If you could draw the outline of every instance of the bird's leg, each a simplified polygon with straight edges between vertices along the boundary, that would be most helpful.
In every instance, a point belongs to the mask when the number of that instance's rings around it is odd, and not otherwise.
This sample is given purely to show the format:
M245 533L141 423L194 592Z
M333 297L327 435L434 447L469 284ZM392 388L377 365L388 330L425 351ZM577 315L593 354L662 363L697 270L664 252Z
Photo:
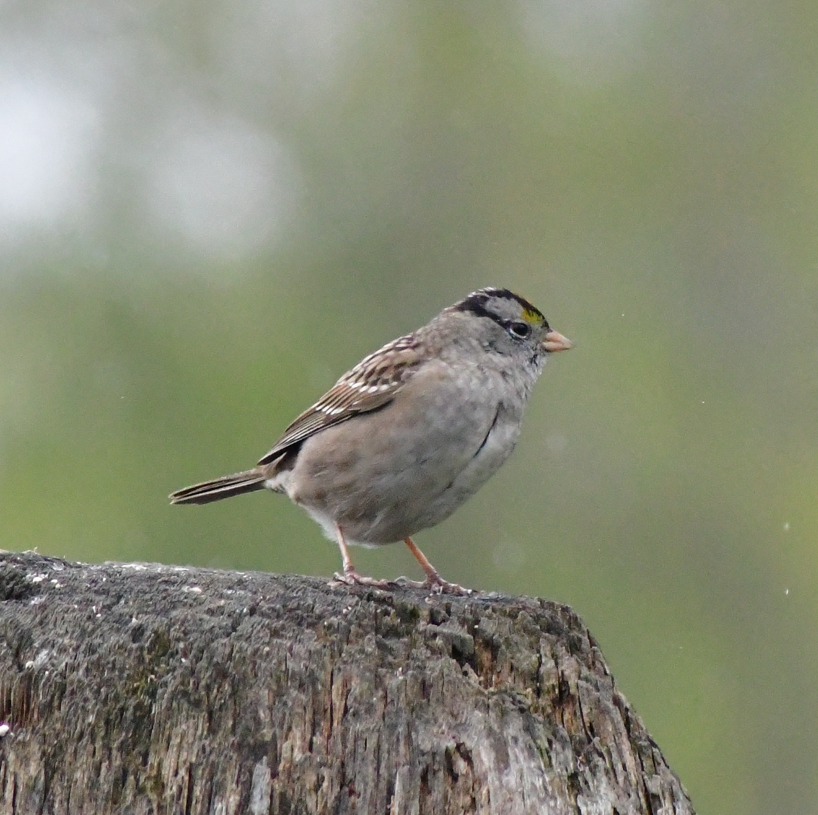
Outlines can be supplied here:
M403 540L422 568L426 576L425 581L420 582L401 579L404 584L419 588L428 588L434 593L448 593L464 595L472 594L472 590L444 580L428 559L416 545L411 538L407 537Z
M349 585L361 585L371 587L387 589L394 588L395 584L390 581L377 579L361 575L355 570L349 553L344 534L340 526L336 525L336 531L338 544L341 551L343 570L343 574L334 573L334 580Z

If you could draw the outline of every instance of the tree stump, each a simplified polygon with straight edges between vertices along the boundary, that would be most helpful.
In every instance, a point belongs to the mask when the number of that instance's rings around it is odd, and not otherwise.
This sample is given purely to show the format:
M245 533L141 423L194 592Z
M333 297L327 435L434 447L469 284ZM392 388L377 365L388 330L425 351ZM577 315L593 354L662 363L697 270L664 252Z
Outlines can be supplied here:
M0 813L231 815L235 813L403 815L483 813L686 814L694 811L682 785L615 684L593 637L569 607L535 599L479 594L468 597L434 596L412 589L381 590L329 586L324 579L136 564L85 565L40 555L2 553L0 561Z

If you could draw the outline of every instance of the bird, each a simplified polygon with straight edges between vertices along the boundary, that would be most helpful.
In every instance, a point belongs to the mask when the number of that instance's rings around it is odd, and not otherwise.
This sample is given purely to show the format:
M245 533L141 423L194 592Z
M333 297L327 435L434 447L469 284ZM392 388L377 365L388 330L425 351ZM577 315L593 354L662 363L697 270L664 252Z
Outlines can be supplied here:
M551 327L541 312L530 302L506 288L485 287L442 310L425 326L385 344L342 376L333 387L289 425L272 448L252 468L180 489L169 496L171 504L204 504L264 489L284 494L305 510L340 547L343 572L334 574L335 583L387 589L406 584L436 593L469 593L460 585L446 581L412 540L415 533L443 522L493 475L514 450L530 394L551 354L572 348L572 342ZM355 569L349 551L349 545L377 546L404 541L426 575L424 581L390 581L364 576Z

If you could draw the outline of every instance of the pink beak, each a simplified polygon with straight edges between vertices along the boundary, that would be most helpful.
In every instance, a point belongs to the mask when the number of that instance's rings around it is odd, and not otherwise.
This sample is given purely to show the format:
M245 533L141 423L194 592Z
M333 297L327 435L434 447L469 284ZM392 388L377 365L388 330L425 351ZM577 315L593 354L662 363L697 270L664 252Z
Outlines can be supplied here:
M573 348L573 343L563 335L556 331L550 330L546 335L544 340L541 346L549 353L567 350Z

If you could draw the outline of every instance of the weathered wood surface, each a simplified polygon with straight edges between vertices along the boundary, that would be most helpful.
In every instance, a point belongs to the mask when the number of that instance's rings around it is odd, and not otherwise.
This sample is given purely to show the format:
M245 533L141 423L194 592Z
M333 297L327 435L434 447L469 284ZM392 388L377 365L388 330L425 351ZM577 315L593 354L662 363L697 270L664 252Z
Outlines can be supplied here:
M329 586L323 579L141 565L84 565L36 555L0 554L0 798L0 813L173 813L227 815L234 813L354 813L383 815L489 813L678 814L694 812L683 787L616 686L592 636L570 608L538 600L481 595L468 598L430 597L417 590L380 591Z

